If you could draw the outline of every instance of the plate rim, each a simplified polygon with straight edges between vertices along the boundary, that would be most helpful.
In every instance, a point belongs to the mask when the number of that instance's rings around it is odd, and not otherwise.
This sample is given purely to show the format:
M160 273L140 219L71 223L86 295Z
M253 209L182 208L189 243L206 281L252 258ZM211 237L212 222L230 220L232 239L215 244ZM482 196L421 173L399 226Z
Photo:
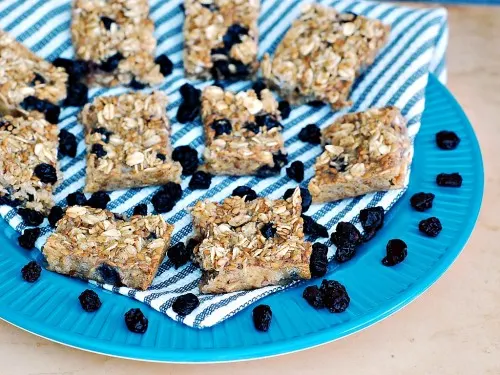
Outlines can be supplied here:
M0 318L10 324L43 338L71 347L90 352L116 357L141 361L171 363L219 363L252 360L293 353L326 344L338 340L365 329L378 322L387 318L409 304L428 290L453 264L463 250L472 234L479 215L484 193L484 165L480 145L474 130L463 109L448 89L433 75L429 74L429 83L436 84L452 106L458 109L457 114L467 126L468 137L472 140L471 147L479 157L480 164L476 166L478 191L475 196L470 207L471 219L466 223L460 236L456 238L452 250L446 251L443 255L425 275L421 277L403 291L367 313L337 325L291 339L280 340L258 345L240 346L231 348L179 349L164 349L151 351L151 347L118 345L102 340L91 340L87 337L73 332L55 330L50 327L48 329L37 321L32 321L28 318L4 307L0 305ZM2 220L0 225L8 225Z

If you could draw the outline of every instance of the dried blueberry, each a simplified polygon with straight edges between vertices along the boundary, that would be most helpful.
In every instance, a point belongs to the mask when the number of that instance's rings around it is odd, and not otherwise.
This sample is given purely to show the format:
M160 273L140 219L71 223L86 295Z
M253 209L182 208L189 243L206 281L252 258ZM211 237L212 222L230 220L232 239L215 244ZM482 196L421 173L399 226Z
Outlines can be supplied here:
M278 153L273 155L273 158L274 164L272 167L268 165L265 165L261 167L255 172L257 177L267 177L274 176L280 173L282 167L286 165L288 161L287 154L283 154L280 150Z
M382 260L382 264L386 266L393 266L401 262L406 258L407 254L407 246L405 242L399 239L393 239L388 241L386 248L387 255Z
M267 223L263 225L260 230L261 234L267 239L274 237L276 233L276 228L274 228L272 223Z
M18 241L19 245L25 249L30 250L34 248L36 240L37 240L41 233L41 232L40 228L32 228L28 229L25 229L23 233L18 237Z
M300 187L300 192L302 200L302 205L301 203L302 209L302 213L307 212L307 211L312 203L312 197L308 189ZM284 194L283 198L286 199L290 198L293 194L295 190L295 188L290 188L292 189L287 189Z
M255 327L258 331L267 332L270 326L272 319L272 313L271 308L267 305L259 305L253 309L252 314L253 322Z
M98 209L106 209L108 203L109 203L110 199L109 195L105 192L103 191L100 191L93 193L89 199L88 198L87 205L89 206Z
M309 235L315 237L324 237L324 238L328 237L328 232L325 226L322 225L313 220L312 217L305 215L301 215L303 219L303 226L304 234Z
M129 83L129 87L130 87L135 90L139 90L143 89L148 86L148 85L136 79L138 78L134 77L133 77L131 81Z
M256 124L260 127L264 126L269 130L276 127L281 128L282 128L282 126L280 122L276 120L277 119L273 116L268 114L263 114L265 115L259 115L255 116L255 120Z
M356 248L362 241L362 237L358 229L352 224L348 222L339 222L336 227L336 231L331 234L331 240L333 244L337 247L335 255L335 260L340 263L345 262L353 258L356 252Z
M167 255L170 260L173 264L176 270L177 269L184 265L190 260L191 255L192 254L187 251L185 244L183 242L179 242L175 245L170 247L167 252Z
M49 184L53 184L57 182L57 174L56 170L52 165L45 163L41 163L36 166L34 170L34 174L41 180L41 182Z
M261 133L260 132L260 127L254 122L247 122L244 124L244 128L245 128L249 131L254 133L255 134Z
M155 59L155 63L160 66L160 73L165 77L169 75L173 72L173 64L166 54L164 54L159 56Z
M314 285L315 286L309 286L305 288L303 293L303 297L309 304L310 305L316 309L320 309L324 308L323 296L318 287Z
M34 77L31 83L32 86L35 86L37 84L44 84L46 82L45 78L38 73L35 72L34 75Z
M101 158L107 155L107 151L104 148L102 144L100 144L96 143L98 144L93 144L91 148L91 153L96 155L97 158Z
M267 88L266 84L260 79L259 79L253 83L252 88L255 92L258 98L259 97L260 99L260 95L261 91Z
M225 119L220 119L213 122L212 121L211 127L215 132L215 137L219 136L223 134L231 134L232 128L231 123L229 120Z
M62 58L57 58L53 61L53 65L64 68L72 80L77 80L86 76L89 72L89 67L87 62L82 60L74 60Z
M199 114L199 106L194 106L188 103L184 102L180 104L176 117L176 118L179 123L184 124L195 120Z
M320 144L321 142L321 131L319 127L314 124L310 124L301 129L298 135L298 137L301 141L306 142L313 144Z
M186 316L188 315L199 306L199 300L197 296L192 293L187 293L176 298L172 305L172 308L175 313L181 316Z
M159 189L153 196L151 200L152 204L154 208L157 213L164 213L168 212L172 210L176 203L176 201L172 199L171 195L163 190L164 189Z
M20 205L23 202L18 199L11 199L9 196L5 195L0 195L0 205L6 205L12 207L16 207Z
M109 57L99 65L99 67L102 71L107 72L113 72L118 66L120 62L120 61L124 59L124 56L119 52L118 52L113 55Z
M201 242L194 238L192 238L188 240L186 246L186 250L190 255L193 254L195 247L200 244L200 243Z
M84 83L77 81L69 80L67 87L67 95L63 103L63 106L70 106L81 107L85 105L88 101L88 87Z
M109 143L109 137L114 133L110 131L103 127L98 127L100 128L96 128L92 129L91 134L93 134L97 133L101 134L101 140L105 142L105 143Z
M314 243L312 247L312 251L310 259L310 271L312 277L320 277L325 275L327 271L328 262L327 258L328 248L326 245L319 243Z
M245 197L245 202L251 201L257 198L257 194L254 190L247 186L239 186L233 190L232 195L233 196Z
M87 199L84 194L84 193L77 191L72 193L71 193L66 197L66 201L68 206L75 206L73 205L83 206L87 205Z
M150 232L146 238L146 240L152 241L153 240L158 238L158 237L155 232Z
M282 168L288 163L288 155L283 153L280 151L277 152L279 153L273 154L273 159L275 166L273 167L281 169Z
M194 104L198 105L200 104L201 94L201 90L197 89L192 85L188 83L184 83L180 88L180 93L184 101L190 104Z
M118 272L114 267L109 265L105 263L101 263L96 269L96 272L97 276L101 279L103 283L110 284L115 286L119 286L122 285L121 280L121 278Z
M172 159L179 162L181 164L183 169L182 172L183 175L191 175L195 172L198 167L199 163L197 151L190 146L184 145L183 146L179 146L174 149L172 155Z
M136 333L145 333L148 327L148 320L139 308L134 308L127 311L124 317L126 326L130 331Z
M60 154L66 156L75 157L77 150L77 144L76 137L71 133L64 129L61 129L59 133L59 145L58 149Z
M36 282L39 278L41 274L41 268L39 264L34 261L30 261L29 263L24 266L21 270L21 274L23 279L26 281L31 283Z
M326 104L322 101L318 100L313 100L315 101L311 101L306 104L308 105L315 108L320 108L324 106Z
M43 113L46 120L53 124L57 124L59 120L60 110L58 106L53 104L48 101L39 99L34 96L28 96L20 104L22 108L28 111L37 111Z
M338 282L333 280L323 280L320 287L320 291L323 297L323 301L325 306L330 312L335 313L340 313L346 310L350 303L350 298L344 286Z
M376 231L382 228L384 221L385 212L383 207L379 206L375 207L369 207L361 210L359 214L359 219L362 226L365 231L372 231L372 230Z
M58 206L53 206L50 211L49 215L48 216L48 220L51 226L52 227L56 227L57 223L64 215L64 210L62 207Z
M241 35L247 35L248 33L248 28L242 26L238 24L233 24L228 28L226 33L223 37L223 39L224 47L228 50L230 50L234 44L242 43L241 42L240 34Z
M282 119L287 119L289 116L291 112L291 108L289 102L284 100L282 101L280 101L278 105L278 108L281 114Z
M105 16L101 16L100 19L104 26L106 30L110 30L113 23L116 23L116 21L110 18Z
M200 189L207 189L209 188L211 183L212 175L203 171L196 171L192 176L188 186L191 190Z
M162 190L170 196L172 200L176 202L180 200L182 196L182 190L181 185L174 182L167 182L166 184L162 186Z
M455 132L449 131L441 131L436 134L436 143L440 149L447 150L452 150L456 148L459 144L460 143L460 139Z
M78 298L82 308L87 312L94 312L98 310L101 306L102 304L97 293L95 291L88 289L85 290L85 291L80 294Z
M442 228L442 226L440 220L436 217L430 217L430 218L420 221L419 226L419 230L423 233L430 237L436 237L441 232Z
M30 226L38 226L42 223L44 219L44 215L40 212L27 208L19 208L18 207L17 212L21 217L22 218L25 225Z
M428 193L420 192L415 194L410 198L410 200L411 206L416 210L420 212L423 212L431 208L432 208L433 202L435 195L431 193Z
M295 161L291 163L290 167L286 168L286 173L288 177L298 182L302 182L304 178L304 165L302 161Z
M164 161L162 162L166 161L166 155L162 153L157 153L156 158L157 158L162 161Z
M445 173L442 173L437 175L436 180L437 185L444 187L461 187L462 183L462 178L460 174L458 173L453 173L449 174Z
M148 212L147 205L143 203L140 203L135 206L133 210L133 215L136 216L146 216Z

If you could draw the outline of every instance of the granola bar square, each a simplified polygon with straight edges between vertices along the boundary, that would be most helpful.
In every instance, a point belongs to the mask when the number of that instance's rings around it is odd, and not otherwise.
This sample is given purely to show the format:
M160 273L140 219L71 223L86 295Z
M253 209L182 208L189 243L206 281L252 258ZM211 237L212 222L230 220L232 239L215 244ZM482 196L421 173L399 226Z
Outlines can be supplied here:
M85 191L92 192L103 190L111 190L152 185L160 185L170 181L179 183L182 169L180 163L171 160L170 127L166 112L167 96L159 91L151 94L135 93L129 93L117 96L99 97L84 107L79 117L86 130L87 156L87 173Z
M54 203L52 194L55 187L61 181L62 176L59 170L57 154L59 130L57 126L49 123L42 118L22 117L13 117L10 115L0 118L0 201L14 206L22 204L24 207L47 214Z
M314 202L327 202L360 195L372 192L403 188L409 165L411 161L411 144L407 134L406 122L399 109L390 106L385 108L375 109L370 109L364 112L346 114L322 131L322 143L325 148L324 152L317 158L315 168L315 175L308 185Z
M258 31L257 20L259 15L260 5L260 0L185 0L184 45L184 65L186 76L192 79L220 79L239 80L248 78L254 75L258 67L257 57L258 47Z
M144 290L149 287L164 257L170 242L173 226L165 222L161 215L139 216L133 216L128 220L117 219L111 211L83 206L69 206L66 211L64 216L58 221L56 230L48 239L42 250L48 264L47 269L63 274L84 279L94 280L98 282Z
M246 202L244 198L235 196L227 198L221 203L200 200L191 210L195 232L201 242L194 250L194 259L199 265L203 274L200 286L200 293L222 293L259 288L270 285L281 285L297 279L307 279L311 277L309 265L313 244L304 241L303 225L300 190L297 188L291 197L286 200L271 200L267 198L259 198Z
M60 110L57 104L66 98L68 76L64 69L55 66L35 54L4 31L0 30L0 115L9 115L17 116L26 115L35 116L43 112L47 120L53 123L57 123ZM39 111L34 112L35 108Z
M281 117L277 101L268 89L262 90L259 98L253 90L236 93L224 90L216 86L208 86L203 90L201 114L205 133L205 139L206 147L204 153L205 164L204 168L211 173L215 174L236 175L256 175L264 177L271 175L278 174L287 161L283 138L281 132L282 127L280 123Z
M339 109L350 105L349 97L351 89L356 78L364 68L372 64L378 52L387 42L390 30L390 26L384 25L381 21L371 19L351 13L340 14L335 9L315 4L305 6L301 16L294 22L277 48L273 58L266 54L261 63L262 73L269 86L276 88L282 97L286 98L290 103L301 104L313 101L321 101L329 103L333 109Z
M155 63L156 40L154 36L154 23L149 17L149 5L148 0L76 0L73 5L71 30L76 56L89 63L90 72L88 79L90 85L112 86L125 85L139 86L160 84L164 78L160 70L160 65Z

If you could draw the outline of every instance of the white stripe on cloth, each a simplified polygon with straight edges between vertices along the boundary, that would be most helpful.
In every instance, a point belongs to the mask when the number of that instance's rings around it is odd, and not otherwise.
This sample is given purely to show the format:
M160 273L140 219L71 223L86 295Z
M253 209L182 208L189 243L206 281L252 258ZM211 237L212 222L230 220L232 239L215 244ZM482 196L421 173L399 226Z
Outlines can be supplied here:
M343 113L389 104L399 106L410 123L409 130L412 137L418 132L425 101L424 94L429 71L436 73L444 83L446 75L445 56L448 32L445 9L414 9L383 3L352 0L327 0L320 3L334 6L338 11L351 11L371 17L379 18L392 26L390 42L381 52L373 65L367 69L356 83L351 96L354 102L353 107L334 113L326 106L319 108L304 106L296 107L284 124L284 136L290 161L301 160L306 165L304 187L312 177L315 157L320 153L320 147L300 142L296 135L305 124L314 123L323 128ZM189 326L199 328L209 327L226 319L262 297L287 287L268 287L253 291L213 296L200 296L200 306L186 318L179 318L171 309L172 302L178 295L190 292L197 294L200 271L189 264L177 270L165 259L150 289L141 291L102 285L106 289L134 298ZM40 55L52 59L58 56L71 57L73 53L69 28L70 20L70 0L35 1L3 0L0 5L0 25ZM199 120L182 126L174 119L180 101L179 88L185 81L182 69L182 29L183 17L180 7L181 0L165 2L153 0L151 4L151 15L156 25L155 35L158 40L158 54L167 53L175 65L174 72L160 88L169 95L168 114L172 123L172 140L175 146L190 144L201 154L203 150L203 136ZM260 195L276 198L282 196L285 190L296 185L283 174L266 180L253 177L215 177L209 190L189 191L187 178L182 182L183 198L170 213L164 214L165 219L175 226L172 242L185 241L191 234L192 228L187 208L200 199L220 201L231 194L234 188L241 185L250 185ZM359 226L357 214L363 207L380 205L388 210L403 193L405 189L397 191L381 192L321 205L313 205L307 213L331 231L339 221L350 221ZM259 23L260 38L259 57L266 52L272 53L292 22L299 14L301 5L309 1L263 0ZM75 134L79 142L76 159L65 158L60 161L65 180L55 193L55 200L64 207L66 195L83 187L85 176L85 147L83 141L83 130L76 117L77 111L72 107L62 112L59 126ZM150 199L158 187L113 191L109 208L116 212L129 212L137 203L147 203L151 212ZM1 206L0 213L11 226L21 232L25 226L11 207ZM89 96L114 95L125 92L125 88L92 89ZM228 86L232 91L250 88L250 82L236 82ZM43 226L43 236L36 242L39 249L51 231L46 221ZM329 258L334 255L334 247L330 246ZM208 83L195 82L200 89Z

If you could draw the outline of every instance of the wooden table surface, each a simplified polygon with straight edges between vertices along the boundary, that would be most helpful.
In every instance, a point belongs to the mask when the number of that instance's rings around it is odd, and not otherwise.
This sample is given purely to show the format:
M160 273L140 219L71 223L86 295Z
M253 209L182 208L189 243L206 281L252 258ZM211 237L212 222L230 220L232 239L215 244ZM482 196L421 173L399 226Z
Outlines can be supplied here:
M263 360L230 364L189 366L135 362L88 353L50 342L0 321L0 374L110 374L202 374L206 375L226 373L243 374L307 374L348 374L421 375L427 374L448 375L500 375L500 222L497 215L500 207L500 7L454 7L449 7L450 39L448 54L448 86L462 105L474 127L480 141L486 170L486 190L479 220L466 249L447 274L425 294L400 312L371 328L339 341L299 353Z

